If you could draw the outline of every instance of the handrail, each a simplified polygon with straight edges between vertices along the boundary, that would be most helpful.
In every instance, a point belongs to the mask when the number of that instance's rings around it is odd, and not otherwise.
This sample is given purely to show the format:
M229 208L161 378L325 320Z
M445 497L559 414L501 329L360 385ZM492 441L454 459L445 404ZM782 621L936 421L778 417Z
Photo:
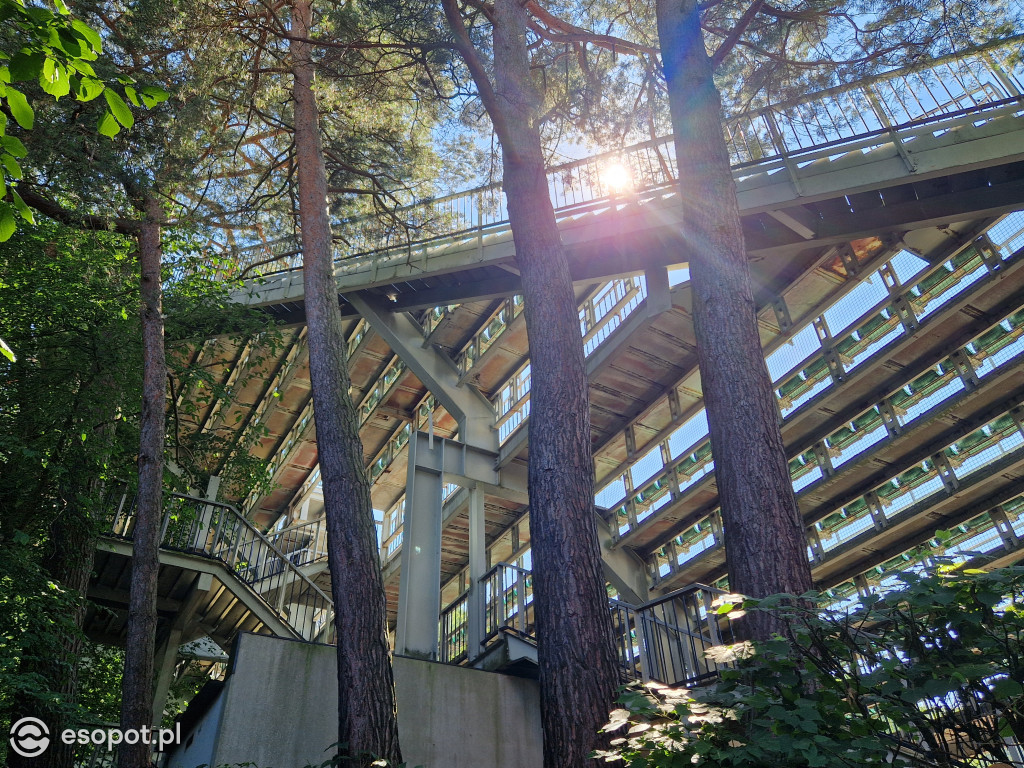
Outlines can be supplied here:
M514 564L502 561L496 564L483 575L479 580L482 583L502 569L506 569L518 571L528 576L532 574L531 570L523 568Z
M310 536L309 543L284 553L288 560L295 566L300 567L327 559L327 546L320 547L321 539L326 536L325 519L321 517L310 520L300 521L290 526L274 531L267 532L265 536L273 542L281 541L286 545L299 542L299 537ZM313 548L312 557L296 562L295 554ZM313 529L312 533L307 534L306 529Z
M1021 102L1019 74L1012 66L1007 74L993 58L993 53L1002 50L1014 51L1013 44L1024 39L1024 35L1016 35L828 88L796 99L767 105L725 118L723 124L734 147L733 169L740 170L780 159L795 158L873 137L891 135L899 145L897 132L951 118ZM384 242L347 254L338 263L373 254L471 234L479 236L496 227L507 226L501 213L500 181L433 198L425 198L400 207L397 212L411 214L418 210L428 214L420 223L428 229L431 221L453 219L456 226L444 226L445 232L433 232L417 239L407 238L395 244ZM599 192L581 203L585 206L609 197L600 190L601 184L594 171L599 163L657 148L660 182L644 185L646 189L674 183L670 170L661 148L671 155L671 137L663 137L549 167L549 178L557 186L559 176L571 177L574 170L583 174L570 182L569 190L575 182ZM942 89L928 94L934 103L907 108L894 89L896 109L872 89L884 83L896 83L922 73L939 73L944 67L949 69L949 80L941 80ZM842 127L828 110L830 99L861 90L860 105L833 105L842 112L854 106L856 126L846 114L841 116ZM245 263L244 254L286 249L296 250L295 238L288 237L236 251ZM341 228L351 230L349 240L357 243L364 236L353 229L376 220L371 216L360 216L341 221ZM555 206L561 212L579 211L580 201ZM638 158L649 173L654 173L651 158ZM968 64L985 69L984 78L968 68ZM807 107L818 104L822 111L808 112ZM960 89L953 92L946 86L954 82ZM963 101L974 101L970 107L960 108ZM790 118L787 111L804 109ZM776 118L787 121L781 129ZM954 61L962 66L952 72ZM730 131L740 125L735 137ZM966 78L974 82L965 86Z
M702 591L716 595L729 595L727 591L698 582L694 582L688 586L678 589L647 602L637 606L635 606L620 600L614 601L637 611L641 611L656 607L662 604L676 599L688 593L693 592Z
M257 539L267 546L293 570L298 578L306 583L308 587L333 605L333 600L329 597L311 580L296 567L292 565L285 554L275 545L250 521L236 508L232 505L183 494L174 493L168 495L173 498L201 503L205 506L218 506L229 510L243 526Z
M188 552L220 561L268 608L300 638L311 641L329 632L334 610L333 600L325 593L276 545L232 505L186 494L169 493L161 525L160 548ZM125 490L117 504L108 535L130 540L134 531L135 503ZM181 511L181 504L192 505L192 510Z
M669 685L698 683L716 675L719 665L704 655L708 648L732 641L731 624L727 616L721 616L713 611L713 597L730 594L723 590L700 583L695 583L636 606L615 599L609 600L617 658L627 676L644 680L657 680ZM503 629L531 638L535 631L532 594L532 571L506 562L499 562L486 572L479 580L485 591L483 646L487 645ZM438 631L443 642L442 660L455 663L462 659L466 649L465 619L456 624L451 618L465 608L468 594L467 590L442 609Z

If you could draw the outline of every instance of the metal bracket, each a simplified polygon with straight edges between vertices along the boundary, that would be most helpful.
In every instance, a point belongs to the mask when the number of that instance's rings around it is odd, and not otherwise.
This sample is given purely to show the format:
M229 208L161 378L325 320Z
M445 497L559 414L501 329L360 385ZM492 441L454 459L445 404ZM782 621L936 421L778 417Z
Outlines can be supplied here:
M823 441L819 441L813 445L812 449L819 466L821 468L823 475L827 477L833 475L835 471L832 465L828 450Z
M856 259L851 249L847 246L839 249L839 256L845 270L848 278L853 278L859 275L861 269L860 264Z
M902 426L899 421L896 412L888 398L886 398L877 405L878 409L890 438L894 438L902 434L903 430Z
M786 333L792 328L793 324L788 308L783 297L779 296L773 296L771 300L771 305L773 310L781 333Z
M955 492L959 487L959 481L952 466L944 452L941 451L929 457L934 465L945 488L951 494Z
M846 380L846 373L839 355L833 346L834 340L822 316L818 316L813 322L822 350L822 357L829 369L830 374L835 384L840 384Z
M949 356L949 360L954 366L966 389L969 391L976 389L980 384L976 371L968 356L963 349L957 349Z
M1007 550L1011 550L1016 548L1019 542L1019 538L1015 532L1002 506L998 505L989 511L989 516L993 521L1003 543Z
M882 531L889 526L889 522L882 508L880 499L875 491L869 491L864 497L869 509L874 526L877 531Z

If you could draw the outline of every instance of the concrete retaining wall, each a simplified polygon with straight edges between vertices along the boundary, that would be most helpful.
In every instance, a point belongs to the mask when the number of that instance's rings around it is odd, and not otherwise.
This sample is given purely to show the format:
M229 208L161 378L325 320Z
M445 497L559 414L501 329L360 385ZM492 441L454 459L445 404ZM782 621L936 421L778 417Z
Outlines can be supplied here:
M167 768L193 768L204 763L211 766L249 762L260 768L298 768L319 764L327 758L329 745L337 741L336 665L335 648L257 635L240 635L234 656L233 670L218 700L183 738L185 743L172 755ZM538 690L535 681L401 657L394 659L399 728L404 757L410 767L439 768L540 768L542 761Z

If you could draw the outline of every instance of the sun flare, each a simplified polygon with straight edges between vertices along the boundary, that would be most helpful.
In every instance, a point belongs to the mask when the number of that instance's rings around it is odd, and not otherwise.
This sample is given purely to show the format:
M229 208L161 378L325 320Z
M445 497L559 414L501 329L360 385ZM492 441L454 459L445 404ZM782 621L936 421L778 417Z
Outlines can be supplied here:
M629 168L620 162L613 162L606 165L602 172L602 178L605 184L612 193L618 193L632 191L633 187L633 179Z

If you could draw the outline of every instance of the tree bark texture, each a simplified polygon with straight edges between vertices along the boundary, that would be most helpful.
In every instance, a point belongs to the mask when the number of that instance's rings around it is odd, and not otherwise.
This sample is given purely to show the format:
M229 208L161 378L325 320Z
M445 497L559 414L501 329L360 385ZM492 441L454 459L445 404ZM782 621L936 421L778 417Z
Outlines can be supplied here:
M531 362L531 400L528 482L545 768L578 768L592 764L587 755L602 743L598 730L606 723L620 681L595 520L588 384L578 310L566 256L551 203L537 120L539 98L532 84L526 37L526 12L520 0L497 0L493 27L495 94L502 130L503 184L522 282Z
M22 660L21 673L41 676L48 692L59 694L64 706L72 706L77 702L79 661L82 654L84 636L81 631L85 616L87 588L93 569L97 536L95 521L90 517L87 502L66 506L51 524L42 567L47 576L62 587L74 602L71 622L56 624L58 652L41 660L37 658L27 664ZM74 747L51 737L51 743L44 753L34 758L21 757L12 750L8 753L8 768L74 768ZM47 723L52 736L74 725L59 708L48 707L35 700L17 703L13 710L17 717L34 716ZM99 494L101 482L95 477L81 489L82 495L93 499ZM72 498L79 498L72 490Z
M121 728L136 730L154 725L153 692L159 542L162 518L163 449L165 436L167 367L165 357L162 306L160 224L162 213L159 201L152 195L145 200L144 220L138 233L138 249L141 275L141 308L143 343L143 400L140 426L139 475L133 549L124 674L122 684ZM142 768L150 765L150 746L140 740L136 745L121 744L118 754L118 768Z
M97 540L97 526L86 510L74 509L61 516L51 525L48 550L43 562L43 569L75 599L73 621L74 631L60 632L61 656L55 660L54 673L49 678L55 692L59 692L67 703L73 704L77 702L79 661L83 647L84 636L81 632L85 617L88 585L92 574ZM72 768L74 764L74 746L65 744L59 738L52 741L46 755L49 768ZM95 499L101 494L101 482L96 477L88 485L89 497ZM53 724L52 734L71 726L71 723L62 722Z
M349 393L350 379L333 265L331 233L327 207L327 186L313 82L314 66L310 44L292 39L294 85L295 158L297 166L306 312L316 434L328 532L329 558L337 635L339 736L344 765L370 765L369 754L397 764L401 762L392 666L387 634L385 602L370 495L370 484L362 462L363 453L356 409ZM293 4L292 33L295 38L308 38L312 20L311 2L298 0Z
M721 99L713 81L713 66L704 46L698 0L657 0L657 17L664 69L668 87L683 206L682 232L690 265L697 350L722 513L730 590L758 597L781 592L800 594L812 588L804 529L790 479L773 386L765 364L757 324L749 267L727 147L723 135ZM770 615L752 611L737 628L747 637L765 639L782 629Z

